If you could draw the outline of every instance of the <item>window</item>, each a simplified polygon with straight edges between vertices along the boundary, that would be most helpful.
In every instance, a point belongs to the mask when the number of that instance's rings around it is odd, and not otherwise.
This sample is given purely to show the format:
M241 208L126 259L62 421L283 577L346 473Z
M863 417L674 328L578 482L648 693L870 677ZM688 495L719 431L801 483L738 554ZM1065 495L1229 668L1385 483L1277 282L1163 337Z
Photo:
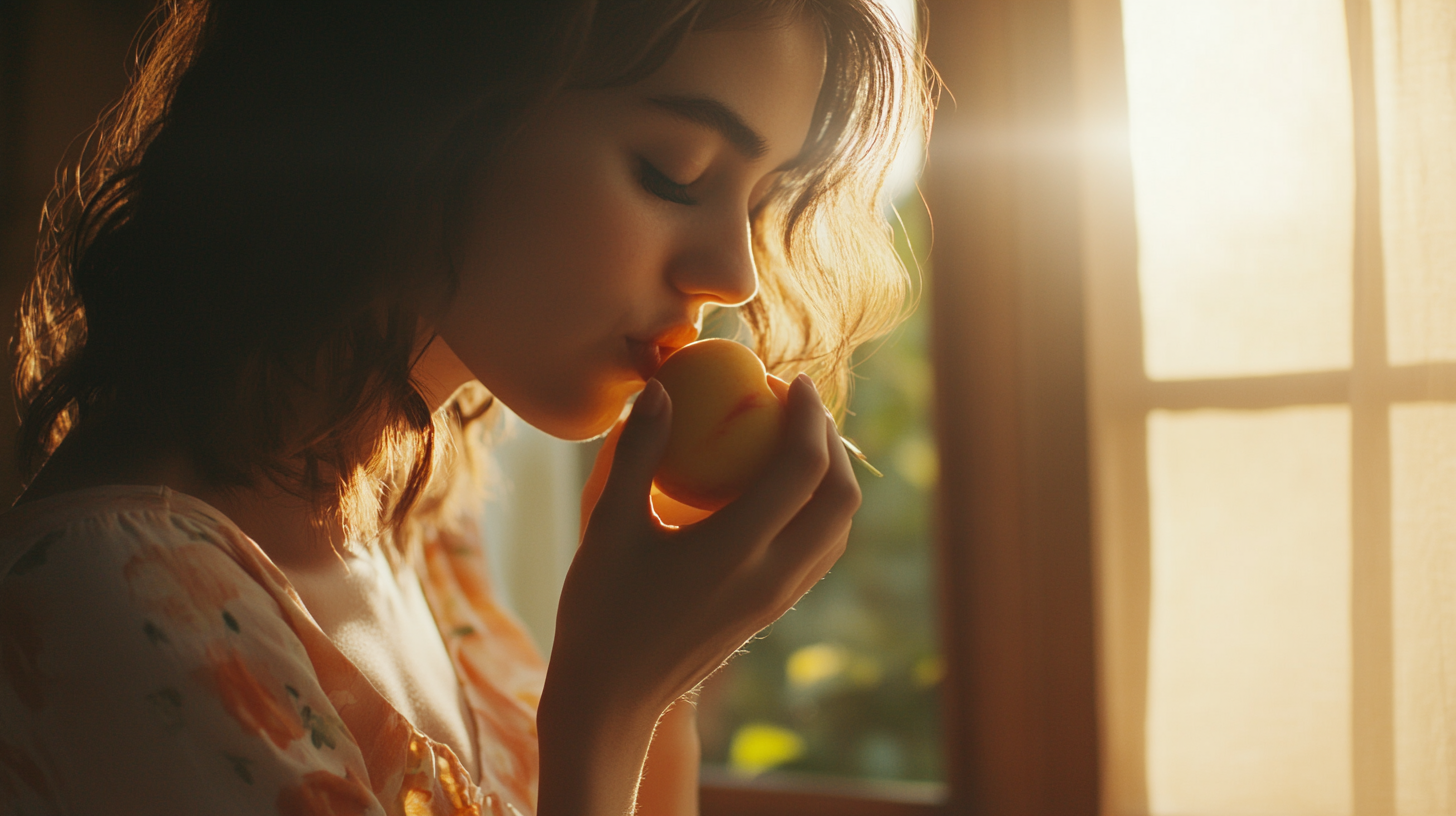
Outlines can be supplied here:
M1098 523L1106 813L1447 814L1456 802L1448 750L1456 738L1450 683L1438 666L1452 655L1453 471L1456 467L1456 361L1452 210L1456 14L1448 3L1371 0L1210 4L1172 0L1085 3L1083 73L1087 117L1114 125L1085 168L1092 440Z

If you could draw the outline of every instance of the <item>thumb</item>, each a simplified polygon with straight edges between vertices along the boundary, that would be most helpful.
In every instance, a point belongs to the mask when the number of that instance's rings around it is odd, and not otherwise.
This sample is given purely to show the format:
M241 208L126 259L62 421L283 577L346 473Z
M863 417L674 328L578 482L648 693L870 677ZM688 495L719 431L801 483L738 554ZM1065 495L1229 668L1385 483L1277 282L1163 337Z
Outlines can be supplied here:
M660 383L654 379L649 382L637 399L618 439L611 469L593 515L627 513L626 519L646 521L652 517L650 490L654 475L667 444L671 418L671 401Z
M583 487L580 506L580 525L579 536L584 535L586 526L606 484L614 459L616 446L624 428L625 420L617 422L605 438Z

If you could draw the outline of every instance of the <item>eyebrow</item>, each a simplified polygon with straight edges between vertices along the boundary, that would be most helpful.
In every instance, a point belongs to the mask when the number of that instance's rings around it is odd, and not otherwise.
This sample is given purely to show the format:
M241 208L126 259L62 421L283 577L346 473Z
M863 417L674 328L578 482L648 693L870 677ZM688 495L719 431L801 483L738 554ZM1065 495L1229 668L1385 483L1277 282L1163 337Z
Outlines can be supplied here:
M715 131L722 135L736 150L749 159L757 159L767 153L768 145L766 139L747 124L739 114L720 101L711 97L695 96L661 96L648 98L650 103L680 118Z

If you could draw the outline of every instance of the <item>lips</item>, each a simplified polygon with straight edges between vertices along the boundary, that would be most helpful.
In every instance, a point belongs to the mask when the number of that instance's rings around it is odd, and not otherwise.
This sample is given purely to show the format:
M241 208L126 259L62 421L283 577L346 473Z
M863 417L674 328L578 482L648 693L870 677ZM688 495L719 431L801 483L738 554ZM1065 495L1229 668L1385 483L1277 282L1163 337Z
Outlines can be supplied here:
M634 368L644 381L652 378L664 359L683 346L696 340L698 332L696 326L679 324L653 334L647 339L627 338L627 344Z
M660 365L665 356L661 347L655 343L629 339L627 341L634 368L644 381L651 379Z

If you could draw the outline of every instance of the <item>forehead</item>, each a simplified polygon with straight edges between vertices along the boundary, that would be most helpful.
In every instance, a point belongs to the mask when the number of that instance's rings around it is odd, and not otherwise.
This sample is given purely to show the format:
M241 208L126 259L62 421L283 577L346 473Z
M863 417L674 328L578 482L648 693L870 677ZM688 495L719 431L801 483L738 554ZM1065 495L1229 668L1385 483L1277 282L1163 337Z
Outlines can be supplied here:
M804 19L748 28L696 31L687 35L672 56L656 72L630 88L630 92L646 99L669 97L713 99L735 112L749 127L764 137L770 154L781 160L797 155L807 135L825 72L825 45L820 27Z

